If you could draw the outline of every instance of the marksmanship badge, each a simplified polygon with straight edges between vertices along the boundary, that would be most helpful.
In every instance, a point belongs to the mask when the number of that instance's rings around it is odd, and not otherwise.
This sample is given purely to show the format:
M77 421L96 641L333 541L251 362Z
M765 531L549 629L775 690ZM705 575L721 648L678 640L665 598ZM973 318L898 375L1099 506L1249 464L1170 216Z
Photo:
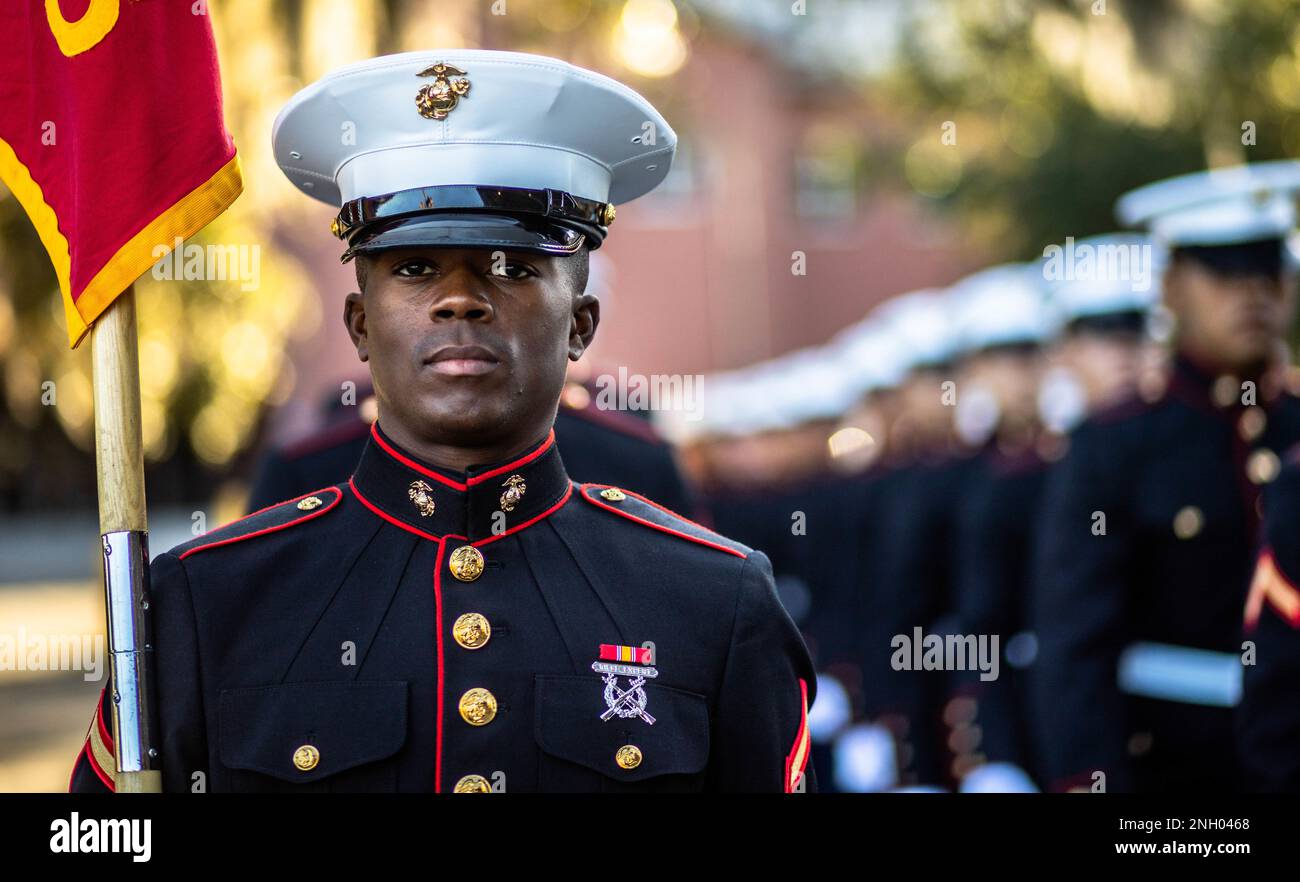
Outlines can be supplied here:
M651 665L653 653L649 647L642 647L602 644L600 648L600 660L592 663L593 670L604 675L605 686L603 696L607 708L599 717L605 722L616 716L623 719L639 717L651 726L655 723L655 718L646 711L647 695L644 686L647 678L652 679L658 676L657 669ZM619 687L619 676L629 677L627 689Z

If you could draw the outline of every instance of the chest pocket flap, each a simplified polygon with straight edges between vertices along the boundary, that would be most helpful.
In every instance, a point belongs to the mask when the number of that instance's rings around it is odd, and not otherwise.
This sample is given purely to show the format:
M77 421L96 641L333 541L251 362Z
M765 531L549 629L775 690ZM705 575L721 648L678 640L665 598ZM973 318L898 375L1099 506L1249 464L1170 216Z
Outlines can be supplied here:
M390 757L402 747L407 737L408 690L406 681L344 681L336 682L300 683L223 690L220 695L219 732L221 762L229 768L254 771L293 783L310 783L357 766ZM314 758L308 750L301 759L304 765L316 763L305 770L294 763L297 750L309 745L315 749Z
M667 774L695 774L704 771L709 755L709 716L705 696L649 682L644 685L646 696L645 712L655 718L653 725L638 717L600 719L607 707L604 697L605 683L594 673L588 676L562 675L537 675L536 680L535 737L542 752L586 767L617 781L635 782ZM640 750L639 763L631 769L620 766L615 757L620 748L631 743ZM627 689L627 678L620 678L620 689Z

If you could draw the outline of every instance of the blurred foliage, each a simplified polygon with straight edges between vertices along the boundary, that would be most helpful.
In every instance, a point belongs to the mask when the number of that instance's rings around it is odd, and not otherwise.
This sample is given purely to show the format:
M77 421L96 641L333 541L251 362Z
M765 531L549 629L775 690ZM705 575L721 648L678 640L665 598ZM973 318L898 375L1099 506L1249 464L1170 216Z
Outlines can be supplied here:
M1033 259L1049 244L1115 230L1114 202L1123 192L1153 181L1201 169L1300 156L1300 5L1292 0L921 0L905 7L892 66L872 82L871 96L910 123L876 139L864 153L875 182L905 179L922 199L959 221L966 243L992 260ZM1300 345L1300 328L1288 335L1294 352Z
M876 175L901 175L921 194L960 216L973 242L1004 258L1029 258L1051 243L1115 229L1112 204L1124 190L1167 176L1214 166L1295 156L1300 149L1300 4L1285 0L932 0L911 5L902 25L896 65L876 82L881 102L914 122L908 140L873 144ZM1253 122L1255 145L1243 145L1243 125ZM943 142L944 124L951 123L956 143Z

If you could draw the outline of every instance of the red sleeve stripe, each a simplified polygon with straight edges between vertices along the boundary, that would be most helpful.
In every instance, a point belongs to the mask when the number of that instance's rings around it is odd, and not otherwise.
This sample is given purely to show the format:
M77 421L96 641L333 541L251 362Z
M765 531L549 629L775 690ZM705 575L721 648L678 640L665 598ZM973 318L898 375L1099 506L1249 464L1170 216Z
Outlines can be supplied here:
M805 772L810 752L810 738L807 720L807 683L802 677L799 681L801 696L801 716L799 729L790 753L785 760L784 792L789 793L795 792Z
M1249 592L1244 614L1245 631L1251 631L1255 628L1266 601L1293 628L1300 628L1300 591L1290 581L1277 564L1272 549L1266 547L1260 554Z

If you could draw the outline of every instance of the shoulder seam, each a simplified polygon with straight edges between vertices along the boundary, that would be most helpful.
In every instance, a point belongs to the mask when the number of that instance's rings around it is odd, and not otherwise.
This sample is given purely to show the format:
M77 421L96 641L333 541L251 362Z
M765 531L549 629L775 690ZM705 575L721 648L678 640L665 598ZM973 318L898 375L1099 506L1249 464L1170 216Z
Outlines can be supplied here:
M679 531L663 525L657 524L616 507L597 500L588 495L587 489L608 489L613 485L593 483L582 483L580 487L582 497L591 504L597 507L614 513L634 522L670 535L737 556L743 560L748 560L748 555L736 549ZM716 532L660 505L635 492L622 488L614 488L677 519L692 525L714 536Z
M335 498L322 507L280 524L274 524L262 529L225 538L192 547L176 555L178 560L182 560L188 556L197 552L230 544L270 533L277 532L321 516L336 507L342 499L342 491L336 486L331 485L264 508L217 528L213 532L225 529L269 510L294 503L313 495L333 493Z

